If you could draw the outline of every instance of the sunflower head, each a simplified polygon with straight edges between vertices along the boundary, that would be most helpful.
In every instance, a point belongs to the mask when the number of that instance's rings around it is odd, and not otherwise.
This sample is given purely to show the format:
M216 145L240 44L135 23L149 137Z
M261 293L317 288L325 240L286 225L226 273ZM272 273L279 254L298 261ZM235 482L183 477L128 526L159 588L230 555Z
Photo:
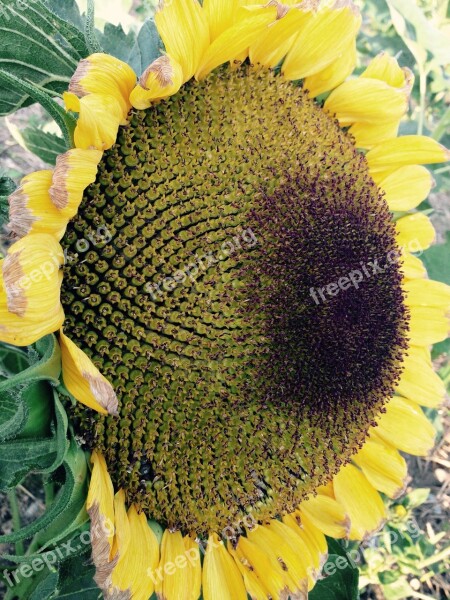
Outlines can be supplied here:
M78 409L79 427L90 448L100 450L108 460L115 484L126 489L129 498L169 527L204 535L231 526L250 512L257 521L294 511L300 500L331 476L355 452L398 381L406 343L407 321L395 233L388 208L370 177L365 161L335 121L310 99L306 92L270 72L243 67L235 72L224 68L201 83L191 82L164 103L131 113L129 123L101 161L96 182L89 187L61 242L67 256L61 298L65 313L64 334L77 343L112 384L119 402L119 419L98 416L94 425L90 409ZM110 234L96 249L80 253L80 236L102 227ZM340 292L320 298L330 284ZM347 285L341 290L336 283L347 275ZM317 439L324 440L320 453L315 449ZM199 459L200 473L189 469Z

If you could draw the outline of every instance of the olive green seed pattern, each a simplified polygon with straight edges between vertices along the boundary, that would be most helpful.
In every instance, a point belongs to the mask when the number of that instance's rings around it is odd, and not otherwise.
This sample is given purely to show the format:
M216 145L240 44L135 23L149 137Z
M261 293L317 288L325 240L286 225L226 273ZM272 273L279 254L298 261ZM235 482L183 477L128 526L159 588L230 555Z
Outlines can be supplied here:
M344 266L352 266L353 248L359 261L371 256L373 247L382 254L396 247L387 207L369 176L365 160L346 133L301 89L275 75L244 67L236 71L222 69L203 82L190 82L176 95L144 111L132 111L128 125L120 128L116 145L104 154L96 181L86 191L77 216L70 223L62 243L69 257L64 268L62 300L66 314L65 333L84 350L114 387L119 398L119 417L104 417L81 405L71 410L79 437L87 447L99 449L105 456L115 487L125 489L128 502L135 502L151 517L170 527L201 535L237 526L249 512L258 522L295 510L301 500L336 473L361 444L399 377L406 330L399 271L393 269L359 296L356 289L339 298L339 309L312 305L304 286L330 282L327 278L342 272L334 267L345 254ZM339 328L348 326L346 303L353 309L367 305L367 320L362 307L353 329L384 322L386 313L392 315L380 336L368 336L361 349L356 335L343 335ZM344 367L336 357L340 337L352 359L346 366L349 379L341 386L336 372L336 399L329 374ZM357 372L359 352L373 357L367 390ZM80 252L80 240L100 228L109 235ZM324 347L315 343L323 333L331 340L330 364ZM340 240L342 252L325 252ZM361 206L376 217L365 220ZM231 241L234 252L222 251ZM190 278L193 262L199 271ZM334 207L330 213L324 198ZM321 398L321 376L325 392Z

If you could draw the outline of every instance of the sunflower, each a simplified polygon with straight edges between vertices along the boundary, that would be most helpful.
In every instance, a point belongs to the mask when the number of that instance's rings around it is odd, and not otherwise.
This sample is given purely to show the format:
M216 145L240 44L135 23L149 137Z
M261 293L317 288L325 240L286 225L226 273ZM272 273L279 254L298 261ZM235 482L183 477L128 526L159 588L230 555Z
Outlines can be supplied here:
M81 61L64 96L66 110L78 115L73 148L58 157L54 170L33 172L9 198L12 244L1 264L0 339L16 346L32 344L48 333L58 332L69 415L81 446L91 452L92 469L86 506L90 517L95 580L106 598L147 600L155 592L163 600L225 600L306 598L320 574L327 552L326 536L360 541L381 527L387 517L381 493L395 499L407 484L407 467L401 452L424 456L432 449L435 431L419 406L438 407L446 391L432 367L429 346L448 337L449 287L429 279L417 254L430 246L435 234L428 217L414 209L426 198L434 182L424 165L448 160L448 151L430 138L412 135L398 137L399 124L406 112L414 76L385 53L376 57L361 75L350 77L356 65L355 40L362 18L350 0L259 3L248 0L166 0L154 16L165 50L139 78L125 62L98 52Z

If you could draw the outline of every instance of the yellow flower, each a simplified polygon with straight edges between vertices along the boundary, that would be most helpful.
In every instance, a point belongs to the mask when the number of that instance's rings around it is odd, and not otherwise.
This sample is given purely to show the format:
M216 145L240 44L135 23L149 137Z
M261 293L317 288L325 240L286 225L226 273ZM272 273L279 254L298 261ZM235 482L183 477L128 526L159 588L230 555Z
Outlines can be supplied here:
M67 109L78 114L74 148L59 157L55 169L28 175L10 199L10 229L16 239L2 262L0 277L1 341L23 346L59 329L64 385L79 404L68 410L93 456L87 507L91 520L93 561L103 597L147 600L154 593L166 600L226 600L307 598L327 557L326 536L361 540L380 528L387 516L380 492L394 499L404 490L408 471L400 451L425 456L434 444L434 430L419 406L439 407L445 391L431 364L429 346L448 336L449 287L429 280L417 253L431 245L435 233L428 218L415 210L431 189L433 181L424 165L448 160L448 150L422 135L397 137L399 124L407 109L413 76L383 53L358 77L351 77L356 61L355 40L362 18L350 0L333 3L221 0L171 0L160 5L155 21L166 51L138 79L128 65L110 56L96 53L81 62L64 97ZM326 92L324 104L315 99ZM394 222L392 212L404 213Z

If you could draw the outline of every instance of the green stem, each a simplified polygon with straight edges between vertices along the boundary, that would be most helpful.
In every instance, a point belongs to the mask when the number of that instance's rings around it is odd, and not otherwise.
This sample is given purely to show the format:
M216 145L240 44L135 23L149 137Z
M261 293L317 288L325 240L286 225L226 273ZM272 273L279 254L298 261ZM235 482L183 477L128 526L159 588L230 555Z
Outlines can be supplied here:
M422 570L438 562L445 560L450 554L450 546L449 546L438 553L424 560L420 563L419 562L418 568Z
M74 147L73 135L76 124L76 119L68 113L57 103L51 98L49 94L33 84L19 78L1 69L0 70L0 82L2 80L12 88L19 91L25 95L30 97L36 102L40 103L43 107L55 121L61 129L68 149Z
M436 170L433 172L437 175L442 174L447 172L450 171L450 166L446 166Z
M90 53L99 53L103 52L103 48L100 45L97 39L95 32L95 9L94 0L87 0L87 8L85 26L85 38L86 44Z
M44 482L45 504L47 509L50 505L51 505L54 499L55 494L54 493L54 484L50 479L46 479Z
M419 68L420 74L420 82L419 80L420 88L420 109L418 123L418 129L417 131L418 135L423 135L425 120L425 115L427 103L427 78L428 74L426 69L423 65Z
M16 490L12 489L7 491L7 496L10 506L14 531L20 530L21 526L21 522L19 506L16 494ZM23 555L25 550L24 549L24 544L22 540L15 542L16 555Z
M437 125L431 137L438 142L440 141L447 131L448 127L450 123L450 108L449 106Z

